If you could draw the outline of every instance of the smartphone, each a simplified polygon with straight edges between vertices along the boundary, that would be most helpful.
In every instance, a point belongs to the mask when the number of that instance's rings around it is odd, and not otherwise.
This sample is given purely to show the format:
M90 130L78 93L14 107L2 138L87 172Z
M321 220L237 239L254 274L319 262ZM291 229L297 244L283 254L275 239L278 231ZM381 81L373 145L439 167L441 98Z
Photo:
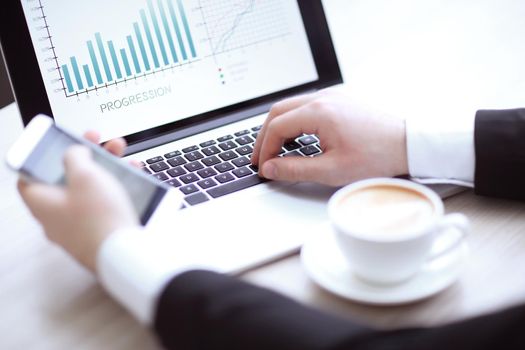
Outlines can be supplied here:
M53 119L43 115L38 115L28 124L20 137L11 148L6 157L7 166L20 173L26 180L55 185L65 185L65 172L63 162L64 154L69 147L76 144L84 145L90 149L96 162L116 177L127 191L142 225L146 225L149 220L159 205L172 205L174 210L179 210L182 204L182 196L176 191L171 191L169 187L159 182L139 169L134 168L125 161L113 155L104 149L87 141L72 135L56 126Z

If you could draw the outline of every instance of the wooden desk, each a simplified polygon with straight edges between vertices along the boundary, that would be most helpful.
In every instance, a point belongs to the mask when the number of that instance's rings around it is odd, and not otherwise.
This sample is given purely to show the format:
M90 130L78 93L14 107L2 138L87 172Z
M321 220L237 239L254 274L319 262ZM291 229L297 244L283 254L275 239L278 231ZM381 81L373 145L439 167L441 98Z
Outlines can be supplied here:
M519 62L525 62L525 50L520 49L525 8L522 1L445 1L439 0L361 1L327 0L326 5L346 78L355 94L387 109L410 115L429 111L428 106L441 106L446 110L462 109L466 105L512 106L525 104L521 96L513 95L512 91L524 92L525 72L516 70ZM148 330L141 327L99 287L94 278L57 248L45 240L39 228L20 201L15 188L16 177L0 165L0 349L157 349L158 345ZM525 204L477 197L470 193L465 193L446 201L447 210L464 212L473 221L473 231L468 239L471 247L471 257L460 280L448 290L433 298L413 305L385 308L364 306L333 297L309 281L295 256L247 274L244 278L258 284L268 286L305 302L336 313L382 327L437 324L495 309L525 300L525 281L522 270L525 265ZM15 104L0 111L0 156L22 130ZM507 93L491 94L490 86L512 86ZM485 76L488 83L480 87L478 78ZM492 45L498 49L487 53L485 48ZM431 92L419 87L431 85ZM450 57L442 52L455 52ZM498 74L489 73L498 68Z

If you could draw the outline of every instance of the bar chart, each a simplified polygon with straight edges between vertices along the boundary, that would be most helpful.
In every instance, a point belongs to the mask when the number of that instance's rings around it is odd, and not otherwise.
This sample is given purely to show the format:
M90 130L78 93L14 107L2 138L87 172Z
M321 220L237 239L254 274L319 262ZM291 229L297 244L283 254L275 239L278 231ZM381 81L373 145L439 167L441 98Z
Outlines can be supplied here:
M63 87L67 97L75 96L131 80L143 77L180 66L198 60L198 54L190 23L183 0L146 0L143 8L138 11L136 20L129 23L129 34L124 38L117 38L119 42L124 43L123 47L116 46L113 38L106 38L102 32L96 32L85 42L85 48L88 59L83 63L74 54L58 66L62 77Z

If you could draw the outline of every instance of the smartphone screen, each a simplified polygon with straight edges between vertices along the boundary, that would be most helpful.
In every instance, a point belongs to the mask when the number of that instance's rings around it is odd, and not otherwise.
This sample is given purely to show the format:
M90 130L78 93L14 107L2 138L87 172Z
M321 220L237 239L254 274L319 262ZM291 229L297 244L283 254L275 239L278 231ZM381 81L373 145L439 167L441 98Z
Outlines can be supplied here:
M118 179L128 193L133 203L134 208L140 219L142 224L146 224L155 209L166 193L168 189L146 175L126 164L121 160L111 155L97 146L76 139L54 126L51 126L44 135L22 166L20 171L31 178L44 183L60 185L65 184L65 173L63 161L65 153L69 147L79 143L85 145L92 150L94 160Z

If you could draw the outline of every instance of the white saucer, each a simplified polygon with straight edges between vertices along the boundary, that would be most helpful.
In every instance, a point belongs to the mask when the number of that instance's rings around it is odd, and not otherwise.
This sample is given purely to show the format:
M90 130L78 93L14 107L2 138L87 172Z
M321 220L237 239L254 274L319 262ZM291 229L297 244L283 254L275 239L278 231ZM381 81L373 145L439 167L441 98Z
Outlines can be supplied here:
M327 229L313 236L304 245L301 251L301 257L302 263L310 278L323 288L341 297L368 304L383 305L393 305L414 302L431 296L450 286L459 276L469 251L466 243L461 244L455 249L446 255L426 264L419 273L409 280L399 284L386 286L370 284L360 279L354 275L349 264L340 251L336 244L335 237L328 227L324 225Z

